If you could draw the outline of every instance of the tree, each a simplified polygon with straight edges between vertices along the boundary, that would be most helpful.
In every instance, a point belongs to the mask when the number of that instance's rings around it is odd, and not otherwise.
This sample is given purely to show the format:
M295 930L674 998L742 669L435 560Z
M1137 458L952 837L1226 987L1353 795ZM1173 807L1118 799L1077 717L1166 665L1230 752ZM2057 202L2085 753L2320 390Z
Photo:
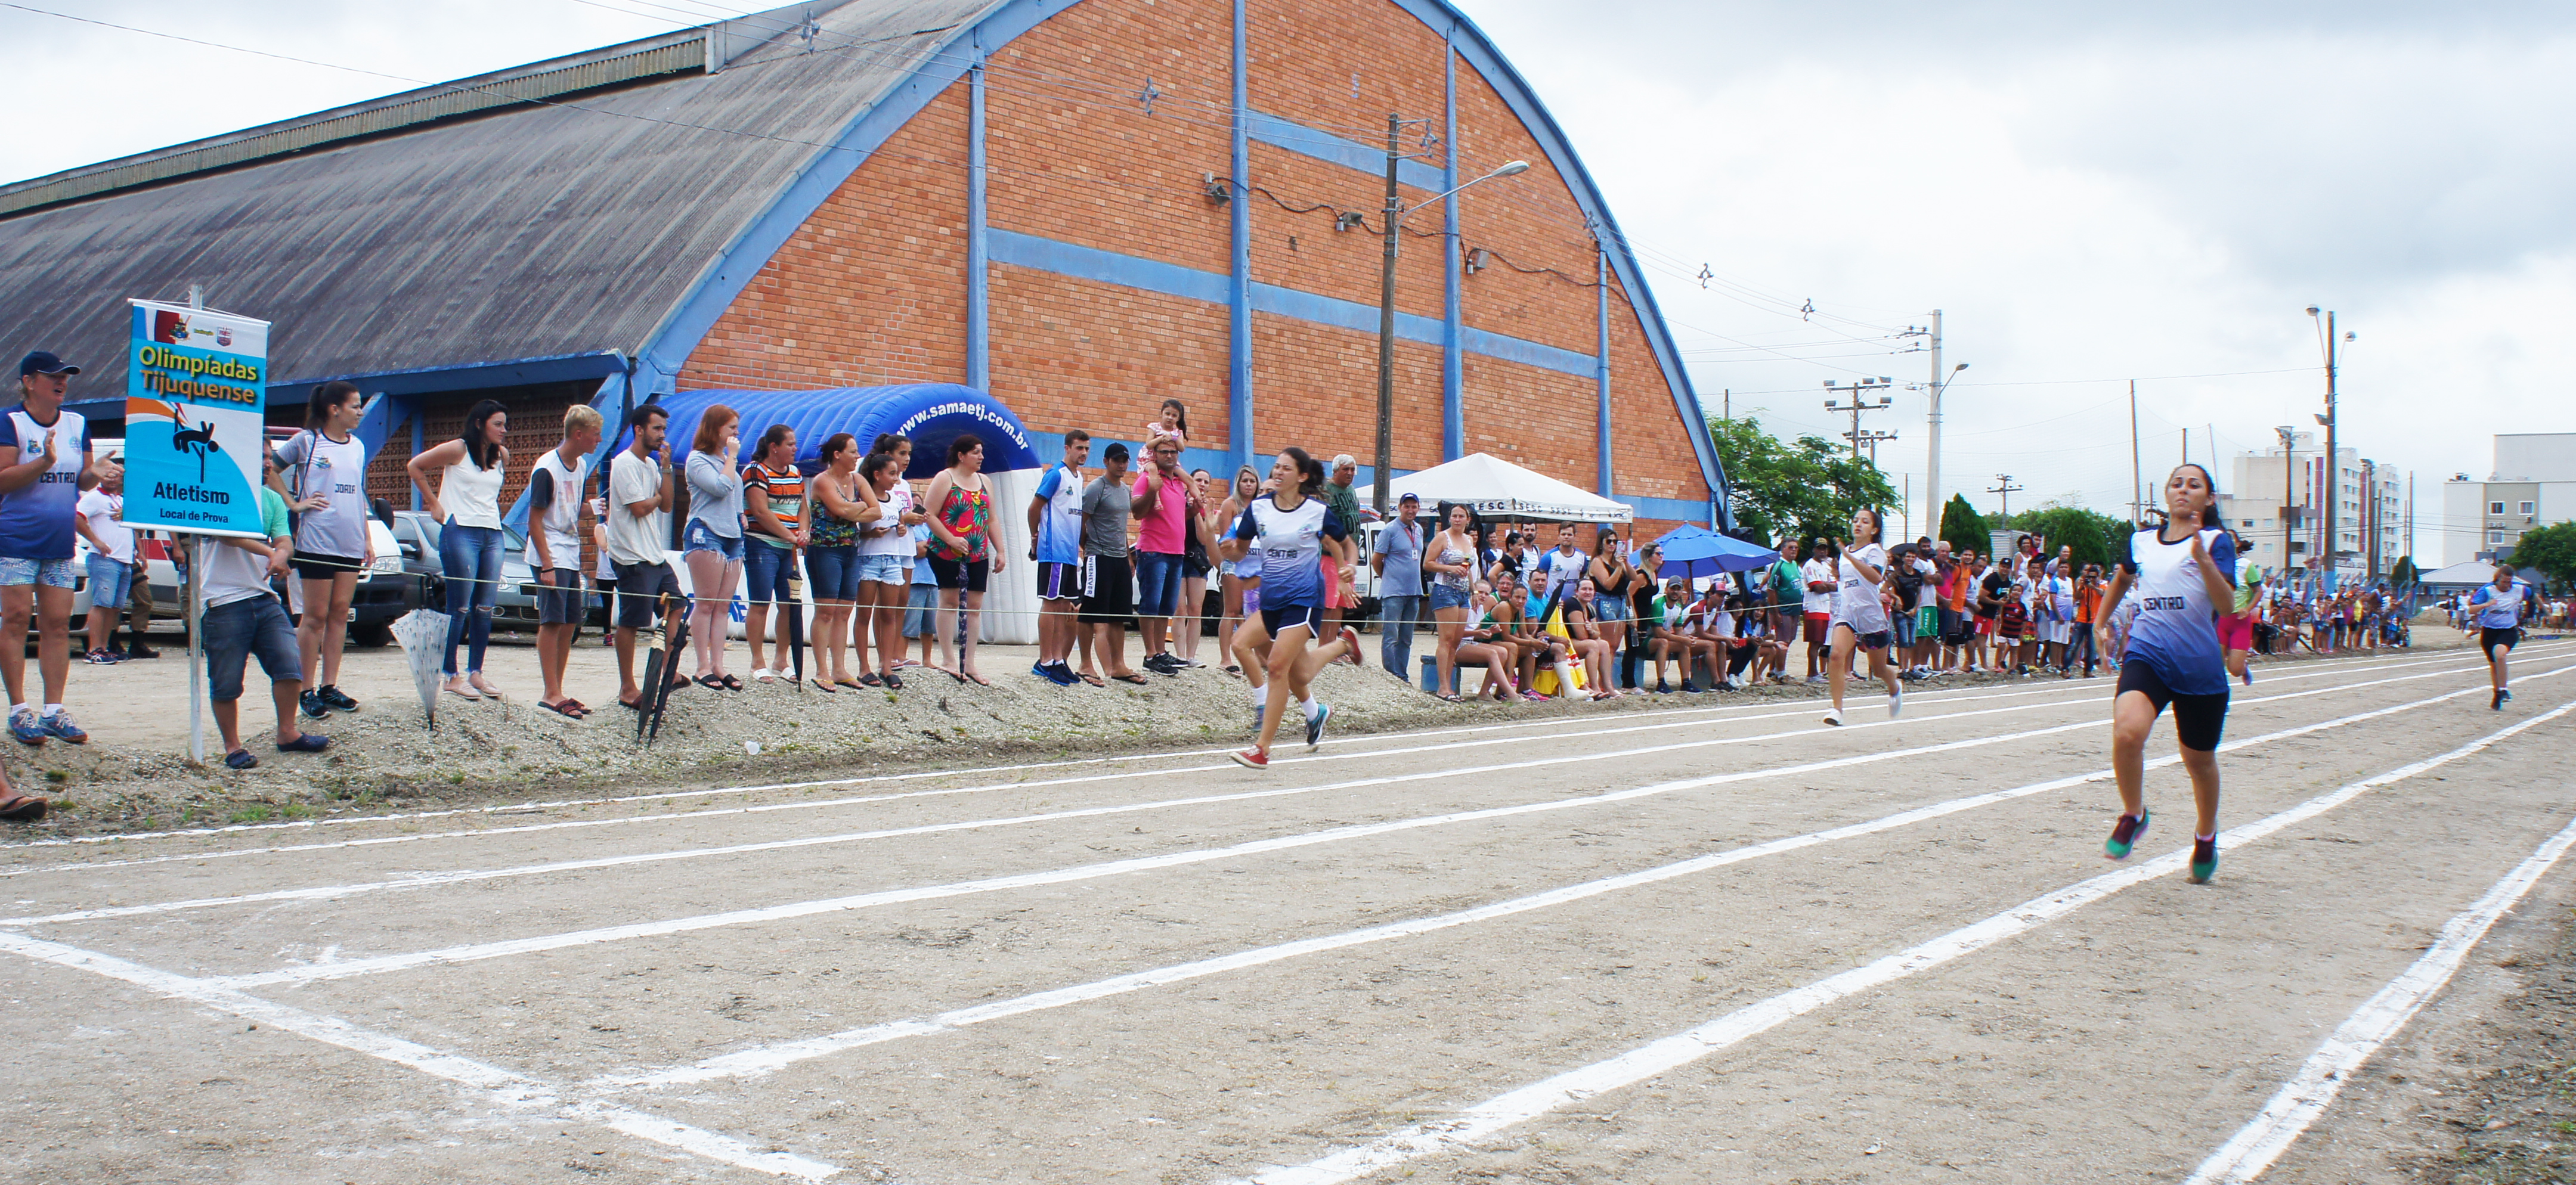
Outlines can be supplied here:
M2422 575L2411 555L2400 558L2392 569L2389 577L2391 588L2402 591L2417 583Z
M2576 583L2576 522L2563 522L2525 532L2511 550L2510 561L2514 566L2536 568L2555 586L2562 587Z
M1986 521L1962 495L1955 495L1944 509L1937 539L1949 542L1954 552L1963 554L1969 551L1982 553L1990 549L1991 529Z
M2065 506L2045 506L2013 516L2009 526L2041 537L2048 554L2053 555L2060 546L2072 546L2072 559L2078 564L2100 564L2107 570L2125 554L2132 529L2125 521L2081 507Z
M1762 430L1756 417L1709 421L1711 436L1733 487L1730 506L1740 529L1774 543L1784 538L1847 537L1852 514L1863 505L1888 515L1898 498L1892 484L1869 463L1819 437L1807 434L1788 444Z

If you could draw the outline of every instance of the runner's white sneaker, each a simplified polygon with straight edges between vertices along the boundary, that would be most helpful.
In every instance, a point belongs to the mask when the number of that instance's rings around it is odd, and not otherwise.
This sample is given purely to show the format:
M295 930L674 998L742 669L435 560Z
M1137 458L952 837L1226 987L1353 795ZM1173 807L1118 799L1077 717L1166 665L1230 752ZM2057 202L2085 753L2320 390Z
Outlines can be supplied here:
M1823 718L1823 722L1828 725L1839 726L1843 723L1843 715L1841 709L1837 708L1828 711Z
M1899 718L1902 711L1902 696L1901 691L1890 694L1888 698L1888 713L1891 720Z

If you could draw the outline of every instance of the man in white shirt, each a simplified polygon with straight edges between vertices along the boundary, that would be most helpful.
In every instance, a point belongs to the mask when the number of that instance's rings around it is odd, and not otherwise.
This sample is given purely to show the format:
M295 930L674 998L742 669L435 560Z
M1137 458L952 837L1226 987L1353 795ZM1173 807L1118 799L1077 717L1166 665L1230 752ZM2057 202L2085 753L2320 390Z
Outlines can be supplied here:
M676 491L667 454L663 452L669 416L666 410L650 404L636 408L630 418L633 441L610 462L607 535L609 557L616 569L616 647L621 676L620 703L632 708L643 701L634 667L636 631L656 625L657 609L665 609L675 618L688 604L667 561L668 519ZM675 670L668 675L674 683L682 681Z
M1802 605L1807 643L1807 684L1823 684L1826 680L1823 672L1827 629L1833 614L1835 592L1839 586L1838 562L1828 555L1827 541L1819 536L1809 549L1809 558L1800 566L1805 591Z
M603 429L601 414L585 404L575 404L566 410L560 445L539 456L530 471L527 560L540 587L537 646L543 689L538 705L576 719L588 714L587 707L563 694L562 682L576 634L586 610L582 581L579 525L584 489L590 479L590 453L598 446Z
M128 603L136 567L135 532L123 524L123 466L117 458L102 458L97 465L101 484L78 495L74 518L75 531L93 550L84 563L92 602L89 618L87 662L98 666L122 660L111 644L117 612ZM138 638L148 626L148 620L137 620L132 626Z

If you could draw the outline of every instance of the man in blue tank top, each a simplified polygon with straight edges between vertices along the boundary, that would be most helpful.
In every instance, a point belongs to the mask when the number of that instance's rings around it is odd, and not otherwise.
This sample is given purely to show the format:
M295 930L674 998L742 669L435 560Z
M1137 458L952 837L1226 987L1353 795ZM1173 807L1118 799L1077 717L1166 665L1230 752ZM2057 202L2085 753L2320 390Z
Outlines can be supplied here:
M73 521L79 495L99 483L83 416L62 410L70 379L81 369L39 350L22 359L19 380L21 405L0 415L0 637L24 639L32 616L39 634L39 665L44 694L41 714L24 694L24 652L20 645L0 646L0 673L10 700L9 729L20 742L37 746L54 737L79 745L88 737L61 706L69 665L69 619L73 601L75 538Z

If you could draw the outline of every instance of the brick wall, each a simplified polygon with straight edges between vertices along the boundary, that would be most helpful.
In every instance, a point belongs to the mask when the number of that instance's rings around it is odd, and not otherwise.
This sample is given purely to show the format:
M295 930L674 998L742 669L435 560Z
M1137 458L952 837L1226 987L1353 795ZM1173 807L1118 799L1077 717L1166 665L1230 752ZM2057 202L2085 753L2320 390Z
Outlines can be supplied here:
M991 226L1219 274L1229 269L1230 210L1205 196L1205 177L1229 173L1230 0L1096 0L1070 8L994 54L987 75L988 218ZM764 268L689 359L681 386L783 389L965 379L967 84L959 81L872 155ZM1076 427L1127 440L1167 396L1189 404L1193 443L1222 447L1227 438L1227 312L1225 307L996 263L989 271L992 390L1043 435ZM1461 279L1467 325L1591 355L1598 337L1593 244L1571 193L1493 87L1463 59L1458 69L1461 175L1470 177L1510 158L1532 161L1531 171L1461 195L1462 247L1485 247L1507 260ZM1259 2L1249 6L1252 106L1364 144L1383 143L1386 114L1437 118L1443 109L1443 39L1392 4ZM1251 149L1251 250L1255 280L1374 306L1383 241L1372 231L1335 232L1333 210L1362 211L1378 227L1382 178L1256 142ZM1374 451L1375 336L1263 314L1254 317L1254 441L1264 452L1288 443L1367 457ZM1596 391L1591 378L1469 354L1464 369L1467 444L1588 489L1597 484ZM1615 488L1623 494L1706 500L1681 417L1635 313L1615 283L1611 305ZM1440 361L1437 346L1400 341L1396 356L1396 464L1417 469L1439 461ZM1400 310L1437 318L1445 264L1437 206L1409 220L1397 274ZM1431 195L1402 186L1408 205Z

